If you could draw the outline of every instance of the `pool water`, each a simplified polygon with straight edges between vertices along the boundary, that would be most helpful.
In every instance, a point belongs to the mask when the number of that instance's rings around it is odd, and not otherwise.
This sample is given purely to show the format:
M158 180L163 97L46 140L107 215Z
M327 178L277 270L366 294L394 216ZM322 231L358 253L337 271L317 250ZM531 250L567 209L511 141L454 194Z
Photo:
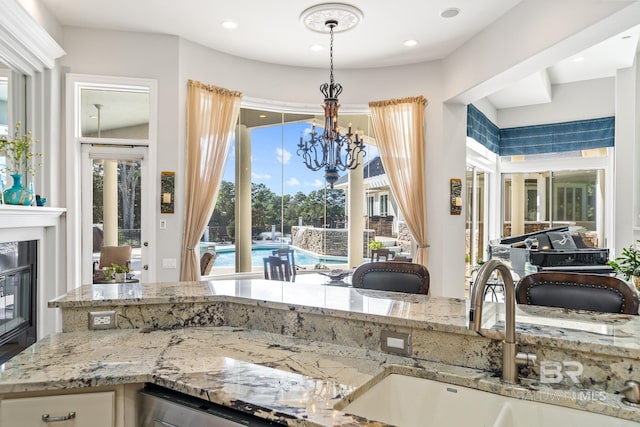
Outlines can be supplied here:
M295 264L300 265L315 265L319 263L328 264L344 264L346 261L346 257L342 260L328 259L322 258L304 253L294 249ZM216 248L217 256L213 267L235 267L235 249L231 248ZM263 248L257 247L252 249L252 267L263 267L263 258L266 257L271 256L275 247Z

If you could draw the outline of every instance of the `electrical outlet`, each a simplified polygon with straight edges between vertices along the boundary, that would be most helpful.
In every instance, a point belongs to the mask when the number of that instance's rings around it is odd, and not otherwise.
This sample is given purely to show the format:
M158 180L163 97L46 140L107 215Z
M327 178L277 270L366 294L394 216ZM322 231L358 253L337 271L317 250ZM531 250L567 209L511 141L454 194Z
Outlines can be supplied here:
M111 311L89 312L89 329L97 330L98 329L113 329L117 327L117 320L116 311L112 310Z

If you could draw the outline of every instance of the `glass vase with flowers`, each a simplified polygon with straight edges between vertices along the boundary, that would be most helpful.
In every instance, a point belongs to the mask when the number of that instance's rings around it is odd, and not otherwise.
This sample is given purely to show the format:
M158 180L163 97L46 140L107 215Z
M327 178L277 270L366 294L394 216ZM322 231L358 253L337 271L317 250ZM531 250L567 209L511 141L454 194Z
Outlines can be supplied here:
M25 179L34 175L37 162L41 158L41 153L34 151L33 146L39 141L33 138L32 132L28 129L25 133L21 133L21 123L19 120L16 124L13 140L8 137L0 139L0 153L4 155L5 159L5 164L0 166L0 173L9 173L13 180L13 185L2 192L2 197L5 204L20 205L31 205L35 199L35 195L26 183Z

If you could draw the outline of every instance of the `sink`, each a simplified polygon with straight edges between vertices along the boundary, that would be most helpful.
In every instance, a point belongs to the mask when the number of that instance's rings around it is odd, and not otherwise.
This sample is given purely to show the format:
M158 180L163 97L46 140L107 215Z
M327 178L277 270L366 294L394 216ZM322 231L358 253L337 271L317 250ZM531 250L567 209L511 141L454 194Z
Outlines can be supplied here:
M344 412L401 427L417 427L450 425L454 426L463 425L505 427L536 427L544 425L555 425L589 427L624 427L639 426L635 422L565 407L527 400L513 398L427 379L392 373L370 386L367 384L354 392L355 400L341 408L335 407ZM583 396L579 396L575 398L594 399L600 398L597 392L587 393Z

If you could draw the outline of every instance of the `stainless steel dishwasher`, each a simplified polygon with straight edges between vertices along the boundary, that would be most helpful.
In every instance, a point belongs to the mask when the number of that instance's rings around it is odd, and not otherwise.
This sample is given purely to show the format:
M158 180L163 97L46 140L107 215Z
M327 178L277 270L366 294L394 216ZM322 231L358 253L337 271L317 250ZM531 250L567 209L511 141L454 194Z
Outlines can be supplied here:
M253 427L280 426L281 424L267 420L201 399L197 398L159 386L148 384L139 392L138 397L139 420L138 425L142 427L236 427L240 426Z

